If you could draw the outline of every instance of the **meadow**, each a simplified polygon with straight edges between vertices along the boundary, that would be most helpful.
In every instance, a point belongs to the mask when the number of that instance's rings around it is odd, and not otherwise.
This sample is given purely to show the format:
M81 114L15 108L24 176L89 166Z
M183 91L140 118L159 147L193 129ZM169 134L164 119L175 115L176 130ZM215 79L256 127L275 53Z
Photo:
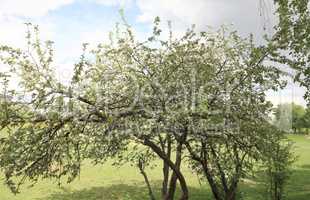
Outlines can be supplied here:
M3 179L1 177L0 194L0 200L144 200L148 200L148 193L142 177L137 169L128 165L120 167L112 166L110 161L104 165L93 166L90 162L85 162L79 178L67 185L64 181L61 186L57 186L57 181L53 180L42 180L32 187L27 184L21 188L21 193L15 196L9 190L3 183ZM287 191L286 195L288 200L310 200L310 137L303 135L289 135L289 138L295 143L294 151L298 158L294 165L293 173L287 187ZM197 175L193 174L190 170L185 169L185 174L190 188L191 200L200 200L213 199L207 184L199 181ZM264 186L258 181L246 179L242 182L240 189L242 199L249 200L262 200L266 199L264 195ZM158 166L153 169L148 171L152 184L155 188L156 195L160 196L161 172L161 167Z

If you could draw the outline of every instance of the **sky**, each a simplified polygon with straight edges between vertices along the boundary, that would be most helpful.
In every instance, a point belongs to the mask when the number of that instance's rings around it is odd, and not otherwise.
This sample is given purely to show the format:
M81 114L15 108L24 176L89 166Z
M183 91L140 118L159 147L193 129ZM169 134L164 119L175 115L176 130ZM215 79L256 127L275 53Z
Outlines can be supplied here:
M55 55L55 64L59 78L66 79L70 78L74 62L78 59L82 51L82 43L89 42L92 46L108 39L108 33L112 30L116 23L121 21L120 17L119 10L123 9L127 21L133 28L139 38L146 38L150 33L153 21L156 16L160 17L162 22L171 21L173 29L180 34L193 24L195 24L198 30L206 30L210 28L217 28L224 24L239 32L243 36L247 36L252 32L257 43L263 42L262 37L263 34L271 34L276 20L272 0L156 0L0 0L0 44L6 44L22 48L25 44L26 21L40 26L41 39L54 41ZM284 90L277 92L272 92L268 93L268 99L275 104L294 101L299 104L304 105L306 104L302 97L305 91L290 81L288 85Z

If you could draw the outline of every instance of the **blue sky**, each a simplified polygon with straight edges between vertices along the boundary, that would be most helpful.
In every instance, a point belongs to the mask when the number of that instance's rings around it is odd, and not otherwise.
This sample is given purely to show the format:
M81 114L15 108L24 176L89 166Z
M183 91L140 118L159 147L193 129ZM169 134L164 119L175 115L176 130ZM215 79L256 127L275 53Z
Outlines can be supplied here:
M26 17L20 18L26 21L28 21L43 27L42 33L44 36L44 26L49 26L51 34L49 38L47 35L46 39L52 39L55 43L56 53L63 59L59 62L66 62L78 58L81 49L82 43L86 42L95 43L101 42L107 39L109 32L115 27L116 23L121 21L120 14L119 15L120 9L124 9L126 14L126 19L134 28L136 30L141 33L147 33L149 28L148 23L139 22L135 19L138 15L139 11L135 5L133 4L129 6L123 6L119 4L108 5L94 1L85 1L80 0L60 7L54 10L47 12L44 16L36 17Z
M25 22L31 22L40 26L41 34L42 38L55 41L56 59L55 64L60 75L65 77L69 76L74 62L80 55L82 43L87 42L94 44L107 40L109 32L120 19L119 10L124 9L125 15L127 20L133 27L139 38L145 37L151 29L151 25L155 16L160 16L163 22L170 20L176 33L180 33L192 24L196 24L198 30L206 30L208 26L217 27L223 24L229 25L233 24L232 28L237 30L241 35L246 36L250 33L253 33L257 42L262 42L261 35L272 33L272 28L276 20L273 14L274 8L271 0L260 1L258 0L153 0L26 0L0 0L0 43L21 47L24 45ZM288 102L293 100L300 104L305 104L302 97L304 91L291 83L286 89L278 93L273 93L269 94L269 98L275 103Z

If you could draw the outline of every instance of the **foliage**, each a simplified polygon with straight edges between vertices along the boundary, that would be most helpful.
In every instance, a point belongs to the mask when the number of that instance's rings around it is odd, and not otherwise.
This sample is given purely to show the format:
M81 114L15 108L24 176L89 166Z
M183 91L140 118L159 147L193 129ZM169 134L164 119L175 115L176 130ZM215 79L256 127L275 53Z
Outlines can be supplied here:
M305 113L302 120L303 122L304 128L306 128L308 131L310 129L310 108L308 108L310 107L306 108ZM308 135L309 133L307 130Z
M48 41L43 44L39 39L38 27L30 25L27 37L28 49L24 50L4 46L0 46L0 58L3 64L10 66L11 71L7 74L19 76L20 89L8 91L5 84L3 90L4 96L13 96L11 100L0 101L6 115L0 119L1 129L6 129L7 135L1 140L0 167L4 170L6 183L13 192L18 192L19 186L28 179L35 182L40 178L56 177L60 181L62 176L66 176L70 182L79 175L81 163L84 159L90 159L96 164L104 163L111 158L136 162L153 198L149 182L144 170L152 159L147 159L149 155L156 155L163 163L162 199L169 200L174 199L178 181L181 188L181 200L187 200L189 196L188 186L182 170L185 157L190 158L190 163L193 168L204 175L211 187L215 199L235 199L239 181L253 170L254 162L263 158L258 156L272 132L264 132L267 119L273 105L265 99L265 92L271 89L276 90L286 84L280 80L282 72L267 60L276 52L273 46L256 46L251 37L245 39L238 36L237 32L230 32L223 28L216 32L197 32L192 27L181 38L174 38L170 27L168 39L161 36L160 19L155 18L153 33L146 41L141 42L136 40L130 27L125 21L124 28L117 28L111 35L110 43L99 44L96 49L88 50L85 43L80 60L74 67L74 75L68 85L56 79L54 74L52 42ZM133 145L142 145L147 150L144 154L137 148L130 154L124 154Z
M279 21L275 28L276 32L271 40L273 41L273 46L278 49L276 54L274 54L274 61L285 64L296 70L295 80L299 82L301 85L307 89L306 92L305 97L309 102L310 94L310 64L309 66L310 58L310 0L274 0L274 2L277 7L276 15L279 17Z
M266 176L267 198L273 200L280 200L285 199L285 188L288 183L288 179L290 178L292 170L292 165L296 159L292 152L292 142L287 139L284 135L282 131L278 131L277 129L273 129L274 133L275 134L271 135L268 143L265 143L265 150L262 155L265 157L264 164L264 172Z

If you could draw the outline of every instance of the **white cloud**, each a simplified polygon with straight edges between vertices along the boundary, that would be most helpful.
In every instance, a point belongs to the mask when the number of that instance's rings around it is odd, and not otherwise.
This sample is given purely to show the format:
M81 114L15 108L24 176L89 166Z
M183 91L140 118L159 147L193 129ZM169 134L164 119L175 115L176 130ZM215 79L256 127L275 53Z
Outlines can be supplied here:
M49 11L54 10L60 7L74 2L74 0L29 0L25 1L21 0L0 0L0 25L1 29L0 34L0 45L7 45L19 48L24 48L26 45L26 39L25 39L27 28L24 22L31 22L36 25L39 25L40 29L40 39L44 41L45 40L53 40L56 33L54 29L56 25L44 17ZM0 71L7 71L7 66L0 64Z
M54 10L62 6L70 4L74 2L74 0L0 0L0 16L10 16L31 17L35 17L42 16L46 15L49 11Z
M186 25L195 23L196 25L201 19L199 18L205 18L205 10L207 5L207 1L203 0L196 0L192 1L184 0L186 1L172 0L168 1L162 0L137 0L137 4L141 11L141 15L137 19L142 22L149 22L153 21L156 16L159 16L165 20L169 20L185 24ZM202 19L205 20L207 19Z
M299 85L294 84L290 84L285 88L276 92L274 91L269 91L267 94L267 100L271 101L274 105L282 104L285 103L289 103L293 102L295 103L304 106L305 108L307 103L303 97L303 96L305 92L305 89L298 86Z
M9 45L16 47L23 48L26 43L25 37L27 28L25 24L26 21L16 17L7 17L5 18L0 18L0 27L4 27L5 28L1 28L0 35L0 44ZM51 23L47 21L41 20L37 20L33 23L40 26L40 37L43 41L44 40L52 39L54 35L54 24Z
M101 4L108 6L120 6L122 7L132 5L130 4L134 2L131 0L94 0L96 3Z
M87 43L91 44L88 46L91 48L95 48L97 44L108 42L109 40L109 30L107 29L98 29L93 31L85 32L81 33L81 43Z
M17 18L13 17L8 17L10 18L0 18L0 26L2 27L0 33L0 44L5 44L15 46L21 46L21 44L24 44L24 34L21 33L25 33L26 27L23 23L23 21Z
M247 34L251 32L256 33L263 30L263 26L267 24L271 29L274 18L272 14L274 9L271 0L268 0L262 5L259 0L250 1L248 0L188 0L137 0L137 5L141 12L138 17L138 21L148 23L153 21L156 16L160 16L163 22L168 20L172 21L174 28L181 29L187 28L194 23L199 29L206 29L207 26L218 27L223 24L234 24L235 29L239 30L242 34ZM264 16L261 16L262 12Z
M26 29L25 22L31 22L35 24L40 26L42 40L51 39L53 35L53 30L54 24L51 22L43 18L48 12L56 9L62 6L70 4L74 2L74 0L17 0L0 0L0 25L1 29L0 34L0 44L6 44L11 45L17 47L23 47L25 44L25 37Z

